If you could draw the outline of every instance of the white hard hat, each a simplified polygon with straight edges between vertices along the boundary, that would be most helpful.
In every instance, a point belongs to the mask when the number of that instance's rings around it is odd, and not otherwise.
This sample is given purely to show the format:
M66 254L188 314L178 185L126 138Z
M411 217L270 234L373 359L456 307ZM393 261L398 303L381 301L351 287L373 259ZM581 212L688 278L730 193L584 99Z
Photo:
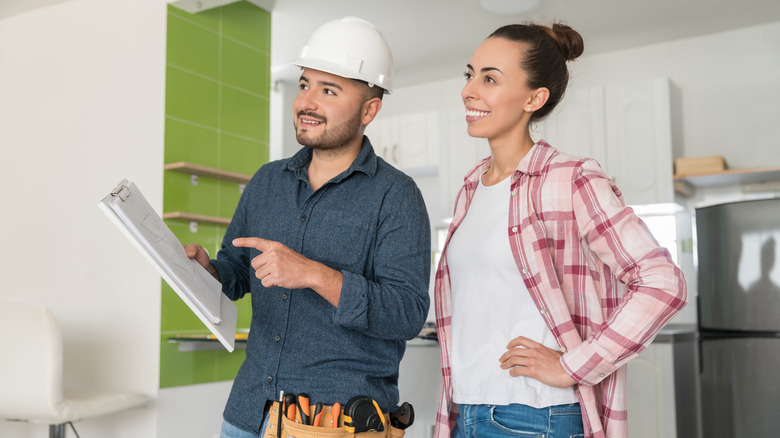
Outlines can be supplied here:
M360 80L366 82L371 86L377 86L385 90L386 95L392 92L392 56L389 46L382 35L371 22L355 17L345 17L324 24L314 31L302 49L298 58L290 62L290 64L317 70L347 78Z

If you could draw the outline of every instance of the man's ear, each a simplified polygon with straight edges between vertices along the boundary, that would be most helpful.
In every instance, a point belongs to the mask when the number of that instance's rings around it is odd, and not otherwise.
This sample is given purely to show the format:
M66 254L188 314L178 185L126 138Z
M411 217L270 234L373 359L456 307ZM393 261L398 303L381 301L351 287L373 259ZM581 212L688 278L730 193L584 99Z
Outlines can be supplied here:
M370 99L363 103L361 114L361 122L364 126L369 124L375 118L382 106L382 101L379 97L375 97Z

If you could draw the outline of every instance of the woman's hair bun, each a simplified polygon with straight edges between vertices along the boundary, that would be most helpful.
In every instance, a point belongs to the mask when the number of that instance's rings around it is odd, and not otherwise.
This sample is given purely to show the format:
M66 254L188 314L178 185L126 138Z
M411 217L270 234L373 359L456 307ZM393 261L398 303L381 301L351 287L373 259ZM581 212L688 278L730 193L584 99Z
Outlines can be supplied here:
M579 57L584 52L584 42L582 36L576 31L569 26L561 23L554 23L551 29L547 28L545 29L550 37L556 42L560 49L564 58L568 61L571 61Z

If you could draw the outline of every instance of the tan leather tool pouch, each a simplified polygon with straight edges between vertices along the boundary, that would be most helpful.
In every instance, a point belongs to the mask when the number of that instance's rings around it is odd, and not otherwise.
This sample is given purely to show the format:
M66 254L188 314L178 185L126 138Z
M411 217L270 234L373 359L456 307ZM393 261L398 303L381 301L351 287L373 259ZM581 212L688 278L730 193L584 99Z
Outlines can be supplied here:
M282 426L281 435L278 434L277 428L279 411L278 410L278 403L274 403L269 412L269 426L266 430L263 438L276 438L280 436L283 438L402 438L405 434L404 430L398 429L386 424L384 431L380 432L373 431L354 434L347 432L343 424L343 413L339 419L339 423L338 427L333 427L331 417L330 406L323 406L322 419L321 423L319 427L297 423L282 416Z

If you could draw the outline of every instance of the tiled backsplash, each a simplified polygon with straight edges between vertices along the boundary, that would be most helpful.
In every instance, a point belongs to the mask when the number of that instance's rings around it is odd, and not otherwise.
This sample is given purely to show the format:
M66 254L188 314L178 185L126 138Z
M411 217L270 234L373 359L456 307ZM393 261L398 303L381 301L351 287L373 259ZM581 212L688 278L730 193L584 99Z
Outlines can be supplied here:
M251 175L268 160L270 71L270 13L246 2L242 1L193 15L168 5L165 136L165 163L184 161L214 168ZM178 334L209 334L207 329L168 285L163 281L160 350L160 388L233 379L246 354L240 348L229 354L226 350L179 352L177 344L169 343L167 339ZM163 210L167 212L179 211L227 218L231 218L240 197L239 184L199 176L197 185L192 185L188 174L165 170ZM214 257L220 246L226 227L200 223L194 233L186 221L166 220L168 225L183 243L201 243ZM238 328L249 328L251 316L249 296L236 303L239 309Z

